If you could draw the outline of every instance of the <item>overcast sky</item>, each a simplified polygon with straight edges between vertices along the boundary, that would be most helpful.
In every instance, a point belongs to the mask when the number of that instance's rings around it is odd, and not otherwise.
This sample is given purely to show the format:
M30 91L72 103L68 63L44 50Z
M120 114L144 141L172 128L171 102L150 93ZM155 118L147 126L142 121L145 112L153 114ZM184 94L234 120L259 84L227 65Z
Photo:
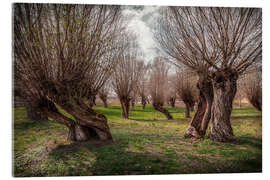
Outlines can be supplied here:
M138 43L143 53L145 61L149 61L148 62L154 58L156 54L156 49L155 51L156 44L153 38L153 34L152 31L151 26L154 21L154 20L159 14L158 10L161 7L157 6L128 6L123 12L124 15L126 15L130 16L130 20L128 24L128 29L135 33L137 36Z

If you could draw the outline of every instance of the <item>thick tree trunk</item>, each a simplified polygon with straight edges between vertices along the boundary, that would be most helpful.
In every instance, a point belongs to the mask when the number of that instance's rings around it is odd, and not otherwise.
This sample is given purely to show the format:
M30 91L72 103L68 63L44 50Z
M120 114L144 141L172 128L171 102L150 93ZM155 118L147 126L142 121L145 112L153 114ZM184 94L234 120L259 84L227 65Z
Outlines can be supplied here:
M146 103L147 103L146 100L145 96L141 96L141 99L142 109L145 109Z
M171 97L169 100L170 104L170 106L174 108L175 107L175 103L176 99L175 97Z
M239 108L243 107L242 106L241 102L242 98L240 94L239 101Z
M126 98L121 98L120 100L122 111L122 116L124 119L128 119L129 117L129 113L130 99Z
M214 99L211 111L211 121L209 137L211 140L221 142L227 142L234 141L235 139L233 132L232 126L231 125L230 118L232 110L232 105L235 94L236 94L237 86L236 82L238 77L237 74L231 71L227 71L229 72L216 72L212 74L212 81L213 85Z
M94 97L90 97L89 99L84 100L84 103L90 108L92 108L95 104L96 106L96 101L95 103L96 99L96 96L92 96Z
M47 121L48 119L48 118L45 114L38 111L37 108L36 108L32 105L31 104L31 103L26 102L25 105L27 112L27 116L30 121Z
M101 99L103 103L105 108L108 108L107 99L107 97L101 97L100 95L100 99Z
M134 110L135 106L135 99L132 99L131 102L132 109Z
M88 108L84 106L76 106L76 108L65 107L65 111L66 109L77 121L78 122L74 125L75 126L70 128L70 134L73 138L74 136L74 130L75 128L75 133L76 141L80 141L97 140L103 141L112 140L112 138L109 127L107 123L107 120L105 116L98 112L92 109Z
M69 130L68 139L72 141L81 141L98 140L103 140L98 134L95 128L87 126L84 126L77 123L76 122L73 126L69 127ZM110 138L104 138L104 140L111 140L111 136Z
M68 101L60 101L58 102L61 107L73 116L76 120L76 122L60 113L57 109L54 103L47 99L44 99L39 102L39 109L50 117L54 119L60 123L65 125L68 127L69 131L68 135L68 139L72 141L87 141L95 139L96 140L103 141L112 140L112 138L109 127L107 123L107 120L105 116L90 108L83 102L77 102L76 105L68 103Z
M186 118L190 118L190 107L189 103L185 103L186 108L185 111L185 116Z
M211 111L213 103L214 97L212 84L209 82L205 82L205 83L202 88L202 91L204 95L206 102L206 107L205 111L201 124L200 131L200 135L203 136L206 134L206 131L211 118Z
M260 97L256 96L254 96L250 98L249 101L252 106L259 111L262 111L262 100L260 95Z
M194 116L190 122L190 123L185 133L185 138L200 138L201 136L200 132L202 120L204 116L206 110L207 104L205 98L201 92L200 93L197 105L197 109Z
M206 75L200 75L198 80L197 87L199 91L197 106L195 114L190 123L185 133L185 138L200 138L204 136L208 127L209 122L211 117L211 109L213 98L213 93L212 84L211 82Z
M167 112L169 111L164 108L163 107L161 104L157 103L153 103L153 105L154 109L164 114L168 120L174 119L173 118L169 112Z
M89 108L84 104L80 102L74 107L70 108L69 106L64 108L77 120L77 124L75 126L76 141L86 141L94 139L102 141L112 140L112 136L110 132L110 129L107 123L107 118L102 114L98 112L93 109Z
M194 112L194 108L195 104L192 104L190 108L190 111L193 112Z
M142 105L142 109L145 109L146 103L143 103Z

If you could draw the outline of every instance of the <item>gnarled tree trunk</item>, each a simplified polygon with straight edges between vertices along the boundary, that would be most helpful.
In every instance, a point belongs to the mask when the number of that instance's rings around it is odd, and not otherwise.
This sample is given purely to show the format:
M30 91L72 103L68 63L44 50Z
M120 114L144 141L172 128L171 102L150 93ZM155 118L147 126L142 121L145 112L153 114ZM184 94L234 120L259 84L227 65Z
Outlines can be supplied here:
M195 103L193 103L190 108L191 112L194 112L194 109Z
M190 110L191 108L189 103L188 102L184 102L185 106L186 106L185 111L185 116L186 118L190 118Z
M74 127L70 128L70 136L73 137L75 136L77 141L86 141L94 139L104 141L108 140L112 140L112 138L109 127L107 123L107 120L105 116L98 112L92 109L82 106L80 106L75 109L69 107L65 108L77 121Z
M185 133L185 138L193 138L191 137L199 138L201 137L200 133L201 125L202 120L205 113L206 108L207 104L205 98L201 92L200 92L198 100L197 109L194 116L190 122L190 123Z
M107 101L107 97L103 96L100 96L100 100L101 99L103 103L105 108L109 107L108 106Z
M135 99L132 98L131 100L131 104L133 111L135 107Z
M230 71L224 72L216 72L212 74L212 81L213 85L214 99L211 111L211 121L209 137L212 141L227 142L234 141L235 139L233 132L232 126L231 125L230 118L232 110L232 105L234 97L236 93L237 88L237 84L236 82L238 77L236 72Z
M102 140L100 141L112 140L112 138L109 127L107 123L107 120L105 116L91 108L89 108L81 101L77 101L75 106L68 106L62 105L63 108L68 112L77 120L77 124L75 126L75 134L76 140L80 139L80 141L85 141L93 139Z
M199 90L198 100L197 107L195 114L190 123L185 133L185 138L192 138L192 137L196 138L200 138L204 136L206 132L211 116L211 110L213 99L213 90L211 81L210 81L206 75L200 75L198 80L197 87Z
M164 114L168 120L173 119L173 118L169 112L168 111L168 110L164 109L166 108L163 108L162 104L158 103L153 103L153 105L154 109Z
M169 102L171 107L175 107L175 103L176 99L175 97L170 97Z
M253 107L259 111L262 111L262 99L261 98L263 97L259 97L255 96L257 97L253 97L249 99L249 101L252 105Z
M83 102L89 107L90 108L92 108L95 104L96 106L96 101L95 103L96 99L96 96L92 96L94 97L91 97Z
M120 98L120 100L122 111L122 116L124 119L128 119L129 117L129 113L130 99L128 98Z
M62 103L65 101L59 103L60 106L74 117L77 120L75 121L65 116L59 112L54 103L47 99L42 99L39 103L39 109L47 115L60 123L65 125L68 127L69 131L68 135L68 139L72 141L83 141L96 140L103 141L112 140L112 138L109 127L107 123L107 120L105 116L90 108L83 102L77 102L76 107L73 103L72 105L66 102Z
M143 96L141 96L141 99L142 109L146 109L145 108L147 101L146 103L146 98L143 94Z
M26 101L25 105L27 113L27 116L30 121L47 121L48 119L48 117L43 113L39 112L37 108L34 107L31 103L27 102Z

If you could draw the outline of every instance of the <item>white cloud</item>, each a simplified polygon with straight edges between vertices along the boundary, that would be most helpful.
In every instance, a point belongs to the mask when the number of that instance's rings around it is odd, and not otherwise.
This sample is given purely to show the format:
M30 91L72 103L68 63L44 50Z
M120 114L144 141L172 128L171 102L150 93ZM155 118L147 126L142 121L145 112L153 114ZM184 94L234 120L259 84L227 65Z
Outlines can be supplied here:
M137 36L138 43L144 55L144 59L147 61L151 60L156 56L155 51L156 44L153 38L153 34L151 28L151 24L154 19L158 14L158 11L159 7L157 6L144 6L144 10L137 10L129 8L125 9L123 12L124 15L129 15L130 19L128 25L128 29L135 33Z

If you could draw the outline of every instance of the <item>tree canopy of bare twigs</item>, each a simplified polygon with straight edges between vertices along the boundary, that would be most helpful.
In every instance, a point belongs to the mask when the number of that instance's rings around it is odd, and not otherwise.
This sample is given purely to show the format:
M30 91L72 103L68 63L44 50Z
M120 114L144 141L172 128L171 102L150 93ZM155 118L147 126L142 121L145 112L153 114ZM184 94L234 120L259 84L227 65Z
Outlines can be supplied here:
M153 107L158 111L159 111L164 114L167 118L168 119L173 119L173 117L171 115L163 106L166 100L166 93L168 85L168 72L170 67L163 59L162 61L162 57L156 57L154 60L152 66L151 64L150 75L149 86L152 103Z
M239 73L243 73L254 62L260 60L261 56L262 47L261 30L261 10L252 8L216 8L194 7L170 7L163 10L164 16L158 21L160 33L156 33L156 38L163 49L169 56L191 68L195 69L197 72L199 68L204 69L209 66L213 69L219 71L226 69L233 69Z
M97 95L98 91L110 76L115 65L116 60L123 47L118 41L118 34L123 30L123 24L119 6L83 5L47 4L14 4L14 27L13 31L14 45L14 70L16 73L15 79L20 83L20 89L26 98L33 102L39 110L69 127L69 140L89 140L92 136L102 140L112 139L105 117L86 105L84 101L92 97ZM55 105L56 104L71 114L76 119L76 123L58 111Z
M209 114L209 108L211 105L211 126L209 136L213 141L232 141L235 139L230 122L230 116L232 109L232 104L236 91L236 82L239 76L244 73L257 62L261 61L262 51L262 14L261 9L255 8L229 8L197 7L167 7L162 9L162 16L157 23L155 37L161 48L172 61L176 64L182 64L197 72L202 81L198 86L204 98L212 94L210 89L213 88L213 98L209 98L205 111ZM199 134L202 118L198 118L197 127L191 126L187 129L194 129ZM202 87L208 83L208 93ZM202 117L205 116L205 112L202 111Z

